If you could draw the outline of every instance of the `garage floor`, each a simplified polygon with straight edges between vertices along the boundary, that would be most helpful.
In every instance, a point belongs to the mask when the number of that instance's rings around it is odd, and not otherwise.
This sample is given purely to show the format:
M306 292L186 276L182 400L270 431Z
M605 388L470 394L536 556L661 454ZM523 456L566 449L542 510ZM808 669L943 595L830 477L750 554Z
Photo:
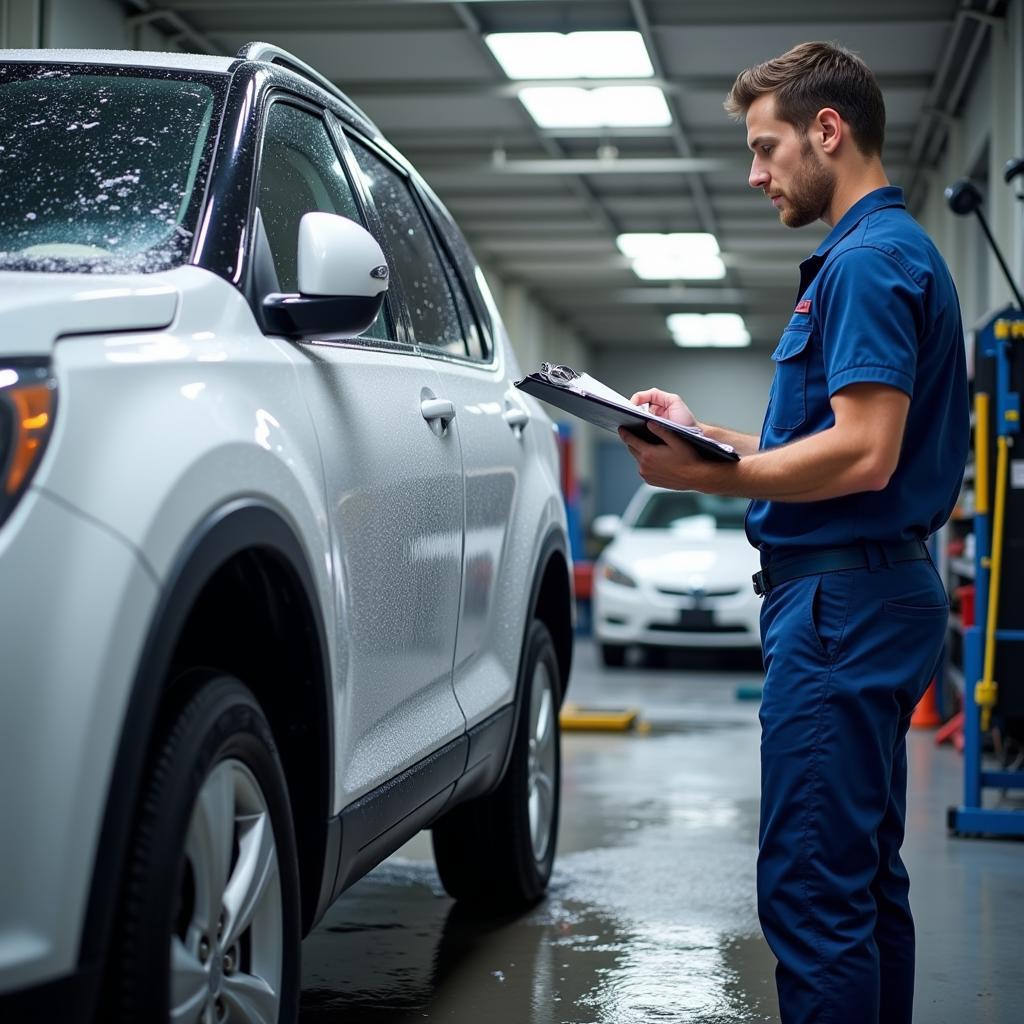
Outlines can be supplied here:
M304 945L302 1024L409 1024L426 1020L479 1024L609 1024L778 1022L771 955L759 933L753 896L758 802L758 702L736 700L736 687L761 682L757 666L716 668L706 659L676 660L658 669L600 669L592 643L580 641L570 693L577 703L638 707L650 730L617 735L565 734L562 826L556 871L548 899L521 919L483 923L464 917L439 887L426 834L420 836L344 895ZM1024 986L1020 960L1024 914L1024 843L1008 841L952 840L945 833L945 807L960 799L961 760L951 748L936 749L929 733L911 733L911 775L906 858L911 872L919 949L916 1024L1008 1024L1021 1020Z

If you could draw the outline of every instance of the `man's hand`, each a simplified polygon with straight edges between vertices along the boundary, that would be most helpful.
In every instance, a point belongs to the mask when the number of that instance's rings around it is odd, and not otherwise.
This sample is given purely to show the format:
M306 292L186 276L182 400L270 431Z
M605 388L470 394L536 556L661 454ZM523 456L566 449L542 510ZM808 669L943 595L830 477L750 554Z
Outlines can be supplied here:
M656 423L648 422L647 429L666 442L662 444L648 443L623 428L618 431L620 437L636 461L640 477L650 485L680 490L700 488L701 470L707 465L696 453L693 447L668 428ZM684 411L687 407L675 396L665 396L677 400Z
M629 400L635 405L649 404L650 410L652 414L684 426L692 427L699 426L698 422L680 396L654 388L636 393Z

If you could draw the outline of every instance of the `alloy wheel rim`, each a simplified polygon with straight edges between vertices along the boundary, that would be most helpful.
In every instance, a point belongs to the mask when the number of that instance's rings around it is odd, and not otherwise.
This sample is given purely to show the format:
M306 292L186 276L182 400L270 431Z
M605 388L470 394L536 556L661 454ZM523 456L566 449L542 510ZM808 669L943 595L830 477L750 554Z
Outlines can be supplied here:
M557 750L556 712L551 676L546 664L538 663L534 669L531 688L530 723L528 766L528 814L533 854L537 863L543 863L547 856L552 837L552 823L555 810L555 797Z
M283 908L278 860L270 814L264 794L250 769L236 758L218 762L205 779L194 804L185 842L185 864L176 923L170 939L170 1020L175 1024L222 1024L245 1021L254 1024L276 1024L279 1015L283 961Z

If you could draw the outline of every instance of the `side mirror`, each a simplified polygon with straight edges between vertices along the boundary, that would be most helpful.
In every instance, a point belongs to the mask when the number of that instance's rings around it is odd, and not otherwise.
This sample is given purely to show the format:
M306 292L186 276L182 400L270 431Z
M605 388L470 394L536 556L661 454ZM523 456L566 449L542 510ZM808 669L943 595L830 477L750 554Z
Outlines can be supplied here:
M613 514L606 514L595 517L592 523L591 530L594 536L601 539L611 539L618 531L621 525L621 517Z
M367 330L377 317L388 287L389 271L380 245L362 226L344 217L324 212L308 212L300 220L297 259L298 295L273 293L263 300L262 307L267 328L273 332L297 338L319 335L340 339L355 338Z

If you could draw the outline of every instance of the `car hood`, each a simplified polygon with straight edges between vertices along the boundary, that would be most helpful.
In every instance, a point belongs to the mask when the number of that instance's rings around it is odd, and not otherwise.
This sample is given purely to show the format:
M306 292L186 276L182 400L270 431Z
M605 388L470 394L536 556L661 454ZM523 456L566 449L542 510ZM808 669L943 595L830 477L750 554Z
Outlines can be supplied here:
M166 328L173 322L179 299L178 289L155 275L143 280L136 276L68 274L0 271L0 356L43 356L49 354L58 338L69 335Z
M698 525L691 529L665 530L624 530L618 534L602 555L602 560L607 560L639 581L658 587L689 589L697 588L716 589L750 586L750 576L760 568L758 552L750 544L742 530L718 530Z

